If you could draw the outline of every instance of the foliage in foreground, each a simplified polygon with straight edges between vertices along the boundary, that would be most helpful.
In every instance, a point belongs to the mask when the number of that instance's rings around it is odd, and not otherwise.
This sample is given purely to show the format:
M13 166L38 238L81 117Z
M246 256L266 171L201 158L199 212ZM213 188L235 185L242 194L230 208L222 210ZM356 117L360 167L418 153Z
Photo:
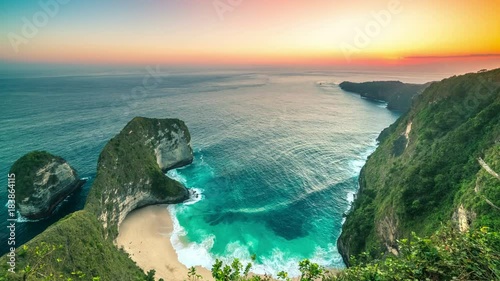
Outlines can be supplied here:
M334 278L328 280L348 281L353 280L479 280L500 280L500 234L496 232L489 232L487 226L479 230L463 234L448 230L436 232L431 238L421 238L414 235L410 240L404 239L399 244L401 254L397 257L392 256L374 262L364 263L359 258L356 265L347 269Z
M421 238L415 235L408 239L399 241L400 256L381 257L377 260L370 260L370 254L364 254L353 259L354 266L336 273L329 272L324 268L308 260L299 263L300 277L292 278L285 272L278 273L277 280L290 280L311 281L315 280L336 281L383 280L500 280L500 234L485 227L462 234L450 229L440 230L429 238ZM94 230L91 226L100 224L82 211L73 214L68 222L52 226L46 234L40 237L42 241L35 239L18 249L17 274L7 272L4 259L0 268L5 269L0 276L0 280L90 280L95 281L118 280L156 280L153 269L145 275L127 256L108 241L103 239L98 228ZM250 275L252 264L243 265L237 258L229 266L217 260L212 269L212 277L218 281L259 281L276 280L269 276ZM191 268L187 276L188 280L204 280L197 274L195 269Z
M411 280L456 280L460 281L481 280L500 280L500 234L496 232L490 232L486 226L479 230L466 233L459 233L449 229L436 232L431 238L421 238L414 234L411 239L404 239L399 242L400 256L390 256L376 260L367 262L368 254L363 254L352 260L355 265L335 274L316 264L306 260L299 263L300 277L294 278L289 278L287 272L280 272L277 279L288 281L292 280L309 281L317 280L332 281L354 281L371 280L375 281L392 280L396 281ZM212 269L212 275L216 281L256 281L275 280L268 276L249 276L249 272L252 266L251 262L245 266L236 258L231 265L224 265L222 261L217 260ZM201 276L197 274L195 268L191 268L187 280L204 280Z
M102 235L102 224L92 215L85 211L78 211L55 223L46 230L24 245L16 249L15 273L8 272L9 267L7 255L0 258L0 281L7 280L61 280L68 281L72 280L113 281L117 280L124 281L145 280L146 276L142 270L130 259L126 253L116 248L112 241L104 239Z
M380 144L376 150L368 159L360 174L360 188L351 210L347 216L338 245L344 259L368 251L374 258L387 251L387 245L394 247L397 242L388 237L402 238L410 236L412 231L423 237L428 237L441 228L441 223L449 221L455 211L462 205L467 212L474 213L473 227L487 226L494 230L500 230L500 216L498 210L486 202L485 198L498 205L500 201L500 191L498 179L486 174L479 163L478 158L484 159L493 170L499 172L500 122L500 68L492 71L468 74L443 80L432 84L420 95L415 98L411 110L402 116L392 125L381 133L379 138Z

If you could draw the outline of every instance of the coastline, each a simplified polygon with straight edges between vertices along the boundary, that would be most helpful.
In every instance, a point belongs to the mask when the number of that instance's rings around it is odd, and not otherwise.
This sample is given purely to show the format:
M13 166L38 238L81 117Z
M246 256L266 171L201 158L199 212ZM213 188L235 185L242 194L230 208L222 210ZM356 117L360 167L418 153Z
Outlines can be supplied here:
M177 255L170 241L170 239L173 229L173 223L170 214L165 205L157 205L142 208L129 213L119 227L119 234L115 241L118 248L122 248L129 254L131 259L141 268L146 272L152 269L156 271L156 279L162 278L166 281L186 280L188 276L188 268L178 261ZM197 267L197 274L200 274L204 280L213 280L211 273L207 268Z

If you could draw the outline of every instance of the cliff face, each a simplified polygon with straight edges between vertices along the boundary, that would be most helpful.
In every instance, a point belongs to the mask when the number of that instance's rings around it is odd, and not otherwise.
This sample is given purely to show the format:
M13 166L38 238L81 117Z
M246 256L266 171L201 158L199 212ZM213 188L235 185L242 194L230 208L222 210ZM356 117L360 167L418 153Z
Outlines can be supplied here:
M404 112L408 111L411 106L413 98L422 92L429 84L409 84L398 81L378 81L374 82L355 83L351 82L343 82L339 85L343 90L359 94L365 98L387 102L387 108L391 110L396 110Z
M95 277L102 281L127 280L148 280L142 270L125 253L114 246L113 241L117 234L118 226L130 211L140 207L152 204L175 203L182 202L189 196L186 188L176 181L165 176L164 171L191 163L193 159L189 132L184 122L177 119L151 119L137 117L128 123L123 130L108 143L100 154L96 177L92 186L84 209L69 215L56 223L17 250L15 274L7 273L9 257L5 255L0 258L0 268L4 269L6 280L30 280L34 278L35 273L40 276L50 276L55 273L63 279L79 278L83 280L91 280ZM67 167L63 165L51 166L53 161L44 161L42 166L63 178ZM28 265L32 268L30 272L22 271ZM26 179L34 178L34 173ZM34 171L40 171L40 167Z
M118 226L130 211L146 205L182 202L188 198L188 192L186 188L176 181L169 178L164 175L167 170L191 163L193 159L192 150L190 146L190 135L183 121L175 119L152 119L137 117L128 123L123 130L108 143L100 154L97 174L88 198L85 208L94 213L102 223L107 237L114 239L118 232Z
M497 207L500 203L500 180L494 176L500 169L500 69L492 71L449 78L432 84L420 95L415 98L412 108L379 136L380 145L369 158L360 175L360 190L343 227L343 231L338 241L338 247L346 263L349 264L349 256L366 251L374 257L382 253L398 254L398 250L396 240L408 237L412 231L422 236L428 236L443 225L451 224L458 231L465 231L471 228L487 226L496 230L500 229L500 218Z
M16 204L19 211L22 216L32 219L39 219L49 216L57 205L66 197L84 184L84 181L80 180L76 171L63 158L41 151L37 151L26 154L15 162L10 171L16 175Z

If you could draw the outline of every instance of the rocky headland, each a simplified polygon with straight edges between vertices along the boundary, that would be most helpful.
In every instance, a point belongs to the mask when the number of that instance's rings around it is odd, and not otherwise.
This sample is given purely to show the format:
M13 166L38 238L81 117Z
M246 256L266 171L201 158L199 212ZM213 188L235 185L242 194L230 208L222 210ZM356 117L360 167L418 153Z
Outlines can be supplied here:
M193 155L190 143L191 138L188 129L182 120L174 119L152 119L136 117L126 125L119 134L109 141L101 153L99 158L96 177L88 197L85 209L94 213L102 224L106 232L106 236L110 235L114 240L118 232L118 226L131 210L145 206L157 204L178 203L186 200L189 196L188 190L180 183L164 175L167 170L190 164L193 160Z
M340 88L346 91L359 94L361 97L373 100L387 102L387 109L405 112L410 109L413 99L427 88L430 83L422 84L410 84L397 81L378 81L358 83L345 81L339 84Z
M80 276L85 280L144 280L147 276L126 254L115 246L115 239L118 233L118 227L130 211L149 205L179 203L189 198L189 192L182 184L166 176L165 172L171 169L189 164L193 161L193 156L188 129L182 120L174 119L156 119L136 117L127 124L121 132L108 142L100 154L97 169L97 174L90 191L84 209L71 214L56 223L27 243L18 252L15 274L8 274L8 280L38 280L38 276L32 276L35 272L41 276L55 271L60 273L64 280ZM77 178L76 172L60 158L44 153L34 152L17 161L12 170L18 174L22 174L22 168L30 167L30 173L23 176L22 180L28 182L43 183L47 186L52 186L57 183L72 183L73 178ZM18 181L18 193L29 194L33 193L33 188ZM35 209L39 204L32 200L24 202L26 211ZM9 257L3 256L1 267L7 269L9 263L3 262ZM30 271L23 270L29 264ZM31 268L38 264L39 268Z
M401 251L398 247L398 240L410 238L413 231L420 236L429 236L443 226L450 226L459 231L488 227L494 230L500 229L500 217L497 213L500 195L500 183L495 176L500 170L500 69L490 71L456 76L433 83L425 89L423 93L415 96L411 109L388 128L383 131L378 138L380 145L368 159L360 174L359 183L360 188L351 210L347 216L338 244L338 248L346 264L350 265L350 257L366 251L372 258L378 258L382 254L392 253L396 255Z

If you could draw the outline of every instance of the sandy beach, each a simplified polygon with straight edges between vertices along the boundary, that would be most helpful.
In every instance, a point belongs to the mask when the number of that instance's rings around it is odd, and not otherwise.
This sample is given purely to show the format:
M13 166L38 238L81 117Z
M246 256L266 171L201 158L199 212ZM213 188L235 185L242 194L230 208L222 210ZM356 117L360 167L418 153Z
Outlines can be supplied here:
M171 217L165 205L160 205L156 206L151 206L136 210L130 213L119 227L119 234L116 240L117 246L123 248L137 264L140 267L146 272L152 269L156 270L156 279L162 278L166 281L172 281L187 280L188 268L179 262L177 255L170 241L170 237L173 230L173 225ZM196 272L201 275L204 280L213 280L210 271L204 268L198 267Z

